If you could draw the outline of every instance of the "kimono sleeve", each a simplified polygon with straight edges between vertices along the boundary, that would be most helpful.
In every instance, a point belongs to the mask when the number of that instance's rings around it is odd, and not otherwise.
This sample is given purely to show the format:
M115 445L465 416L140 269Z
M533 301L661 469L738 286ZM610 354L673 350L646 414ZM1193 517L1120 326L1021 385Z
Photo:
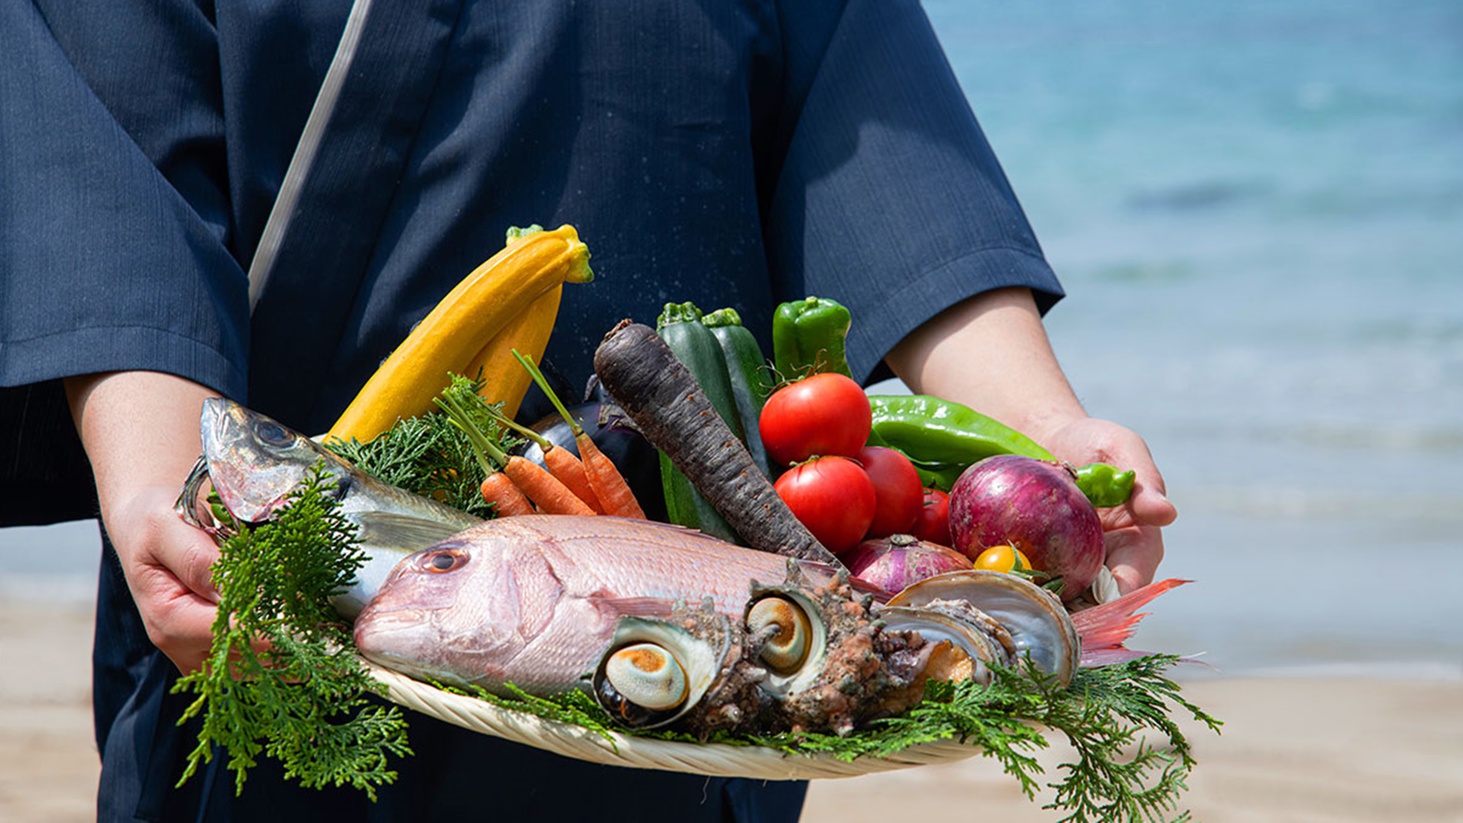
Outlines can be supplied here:
M57 4L49 17L31 3L0 2L0 29L6 33L0 68L0 303L0 523L49 522L91 514L81 509L90 489L77 486L79 450L61 398L60 377L113 370L149 370L177 374L241 399L246 386L248 339L247 277L226 246L229 226L215 55L210 58L211 24L189 4Z
M915 0L850 0L818 37L816 25L787 23L790 90L800 97L768 214L768 252L781 300L811 295L834 297L849 306L855 318L846 349L855 378L865 381L887 375L881 360L903 337L942 310L966 298L997 287L1022 286L1032 289L1043 312L1062 296L1061 288L947 61L925 14Z

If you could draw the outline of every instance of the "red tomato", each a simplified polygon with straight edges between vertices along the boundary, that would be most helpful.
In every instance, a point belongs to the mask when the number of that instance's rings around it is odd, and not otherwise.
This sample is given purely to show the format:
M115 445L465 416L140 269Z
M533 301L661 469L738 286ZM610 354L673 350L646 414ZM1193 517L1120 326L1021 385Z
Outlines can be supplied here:
M874 517L875 503L875 488L867 473L854 461L844 457L828 456L797 464L779 477L775 484L776 491L796 516L823 545L835 554L851 551L860 543Z
M903 453L891 448L875 446L867 446L859 451L858 459L874 485L876 496L876 507L874 517L867 534L868 538L910 533L923 505L923 487L918 473L911 462Z
M867 396L859 385L849 377L835 373L819 373L781 388L770 396L761 413L759 427L764 445L770 457L780 465L787 466L818 456L856 456L869 437L872 423L872 412Z
M914 536L923 541L949 547L953 545L949 521L949 513L948 494L938 489L923 489L923 504L911 532Z

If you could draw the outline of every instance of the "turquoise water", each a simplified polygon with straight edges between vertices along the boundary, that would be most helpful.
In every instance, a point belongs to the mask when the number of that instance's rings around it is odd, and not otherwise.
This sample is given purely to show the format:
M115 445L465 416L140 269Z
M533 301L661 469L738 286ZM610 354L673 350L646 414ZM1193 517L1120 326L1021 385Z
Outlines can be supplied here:
M1463 262L1463 6L1455 2L1294 1L1209 4L1152 1L1007 3L946 0L926 3L958 75L1070 296L1048 316L1049 329L1066 370L1092 414L1126 422L1148 437L1182 517L1167 533L1164 573L1197 580L1160 600L1139 639L1170 651L1201 651L1226 671L1311 665L1425 666L1463 676L1463 605Z
M1070 295L1047 319L1064 366L1092 414L1126 422L1148 437L1182 515L1168 533L1164 574L1196 580L1155 603L1137 645L1163 651L1200 652L1226 673L1287 669L1439 672L1463 678L1463 536L1463 68L1463 3L1299 0L1223 2L930 0L927 5L950 59ZM91 526L0 533L0 591L91 593L94 560Z

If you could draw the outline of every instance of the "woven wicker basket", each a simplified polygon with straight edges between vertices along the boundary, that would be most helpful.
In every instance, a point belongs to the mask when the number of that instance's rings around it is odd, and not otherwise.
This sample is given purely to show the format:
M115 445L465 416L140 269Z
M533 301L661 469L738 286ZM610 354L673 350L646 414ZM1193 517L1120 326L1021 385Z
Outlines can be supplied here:
M477 698L447 692L366 662L370 674L387 687L387 698L398 704L476 732L488 734L573 758L601 764L691 773L700 775L782 780L849 777L964 759L980 752L978 747L951 740L914 746L888 757L860 757L850 762L826 754L794 755L763 747L674 742L616 734L605 735L587 729L505 709Z

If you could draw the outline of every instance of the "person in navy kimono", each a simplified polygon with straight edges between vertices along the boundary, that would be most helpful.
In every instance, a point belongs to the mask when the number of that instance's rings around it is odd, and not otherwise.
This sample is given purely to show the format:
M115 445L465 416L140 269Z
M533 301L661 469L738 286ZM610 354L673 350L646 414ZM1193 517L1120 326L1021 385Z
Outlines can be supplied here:
M176 725L183 700L168 688L207 653L216 595L208 575L215 547L174 515L171 505L197 455L200 401L225 394L303 431L324 431L384 357L463 275L498 249L509 225L573 223L593 251L597 281L567 290L545 365L570 397L586 384L594 344L620 318L653 319L666 301L736 307L767 348L771 312L779 302L812 294L836 297L854 312L847 357L860 382L898 375L914 390L960 400L1023 430L1075 465L1100 458L1138 470L1138 494L1109 521L1108 563L1124 591L1150 581L1162 555L1160 529L1176 516L1144 440L1123 426L1087 416L1056 362L1041 320L1063 293L915 0L747 0L735 3L641 0L254 2L0 0L0 492L0 523L12 525L99 516L104 532L92 690L102 771L97 813L101 820L395 820L794 821L805 787L589 765L414 716L413 755L374 805L350 790L300 790L265 761L236 798L222 760L175 788L196 730Z

